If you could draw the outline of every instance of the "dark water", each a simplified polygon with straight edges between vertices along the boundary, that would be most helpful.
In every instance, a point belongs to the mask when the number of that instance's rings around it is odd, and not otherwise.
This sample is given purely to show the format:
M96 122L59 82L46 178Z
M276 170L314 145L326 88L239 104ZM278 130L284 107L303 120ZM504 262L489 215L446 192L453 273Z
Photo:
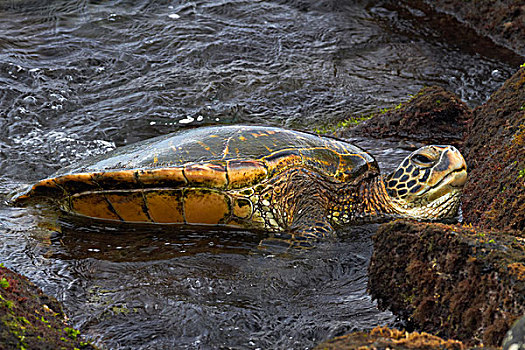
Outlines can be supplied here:
M0 193L4 195L25 184L48 175L63 166L118 146L190 126L210 124L255 123L309 130L397 104L426 85L439 84L457 93L472 106L482 103L513 71L516 58L505 50L450 40L447 35L433 26L420 10L397 7L396 2L366 1L64 1L0 0ZM374 227L347 228L338 240L324 244L311 251L279 254L258 249L260 235L239 231L204 231L196 229L160 229L149 227L96 227L88 229L65 225L61 235L42 225L53 215L42 208L31 210L1 206L0 211L0 262L30 277L42 289L62 301L73 324L98 343L112 349L235 348L309 348L329 337L395 321L391 313L379 311L366 291L366 269L372 250L370 235ZM392 169L407 152L387 142L361 140L387 170Z

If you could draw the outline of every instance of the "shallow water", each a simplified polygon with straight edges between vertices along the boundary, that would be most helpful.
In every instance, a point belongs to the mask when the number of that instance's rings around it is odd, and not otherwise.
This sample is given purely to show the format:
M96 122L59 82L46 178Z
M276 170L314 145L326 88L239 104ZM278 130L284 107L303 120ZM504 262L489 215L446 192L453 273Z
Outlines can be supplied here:
M433 27L419 10L398 7L395 2L381 1L48 1L0 0L0 193L6 195L18 187L47 176L68 164L119 146L191 126L213 124L254 123L310 130L395 105L426 85L439 84L461 96L471 107L481 103L512 73L517 58L503 49L455 41ZM324 339L352 331L395 322L389 311L379 311L366 291L366 270L372 249L370 238L374 226L344 229L337 242L328 242L308 252L273 253L259 249L260 235L241 231L205 231L197 229L158 229L150 227L97 227L89 229L66 225L61 235L41 225L52 221L45 207L31 210L1 206L0 211L0 262L29 277L44 290L62 301L74 325L98 343L113 349L232 348L310 348ZM355 140L376 156L387 173L408 153L392 143L369 140Z

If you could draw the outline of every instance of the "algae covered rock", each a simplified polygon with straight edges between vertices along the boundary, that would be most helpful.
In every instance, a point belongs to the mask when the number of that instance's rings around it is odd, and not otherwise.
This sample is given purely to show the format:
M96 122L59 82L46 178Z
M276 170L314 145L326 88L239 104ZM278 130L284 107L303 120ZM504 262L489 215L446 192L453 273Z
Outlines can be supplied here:
M385 349L400 350L419 349L438 350L442 349L453 350L466 348L461 342L453 340L445 340L427 333L420 333L416 332L410 333L405 331L383 327L377 327L368 332L356 332L329 340L317 346L315 350L348 350L355 349L366 350Z
M469 126L463 152L469 168L469 180L464 188L463 205L463 213L465 221L486 229L513 230L525 231L525 66L521 67L500 89L493 94L488 102L474 110L472 120Z
M470 115L470 110L460 98L440 87L435 86L424 88L410 100L398 106L361 123L353 129L353 133L380 138L390 137L403 138L424 142L460 144L463 138L467 121Z
M82 340L78 331L67 324L65 316L59 303L53 298L46 295L25 277L18 274L0 265L0 349L48 349L52 350L59 349L96 349L92 345Z
M373 239L375 248L369 271L369 288L373 297L378 299L379 308L387 308L411 321L417 328L441 337L457 339L471 345L482 343L486 345L498 346L515 319L525 313L525 236L515 236L500 232L480 232L468 227L456 225L429 224L406 221L396 221L381 225Z

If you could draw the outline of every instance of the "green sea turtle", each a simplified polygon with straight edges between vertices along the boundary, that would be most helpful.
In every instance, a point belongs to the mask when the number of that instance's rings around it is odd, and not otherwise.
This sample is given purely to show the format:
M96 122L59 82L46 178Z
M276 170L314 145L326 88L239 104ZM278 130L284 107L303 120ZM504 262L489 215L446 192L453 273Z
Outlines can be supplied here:
M129 222L170 223L212 225L219 225L287 233L300 240L317 239L332 235L336 227L356 223L380 221L400 217L427 220L450 218L457 214L460 194L467 177L466 164L461 154L452 146L426 146L410 154L392 174L381 177L377 163L373 157L358 147L338 139L274 127L250 126L214 126L188 130L155 138L121 148L85 163L67 168L51 177L38 182L15 199L15 204L45 196L54 200L67 212L91 218Z

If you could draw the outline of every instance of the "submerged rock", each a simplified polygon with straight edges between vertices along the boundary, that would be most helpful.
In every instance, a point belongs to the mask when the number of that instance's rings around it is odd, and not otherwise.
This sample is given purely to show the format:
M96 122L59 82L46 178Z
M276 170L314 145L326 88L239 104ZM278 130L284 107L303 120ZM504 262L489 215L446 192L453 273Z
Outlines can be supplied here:
M96 349L92 344L82 341L79 331L69 326L65 315L57 300L45 294L25 277L18 274L0 265L0 349Z

